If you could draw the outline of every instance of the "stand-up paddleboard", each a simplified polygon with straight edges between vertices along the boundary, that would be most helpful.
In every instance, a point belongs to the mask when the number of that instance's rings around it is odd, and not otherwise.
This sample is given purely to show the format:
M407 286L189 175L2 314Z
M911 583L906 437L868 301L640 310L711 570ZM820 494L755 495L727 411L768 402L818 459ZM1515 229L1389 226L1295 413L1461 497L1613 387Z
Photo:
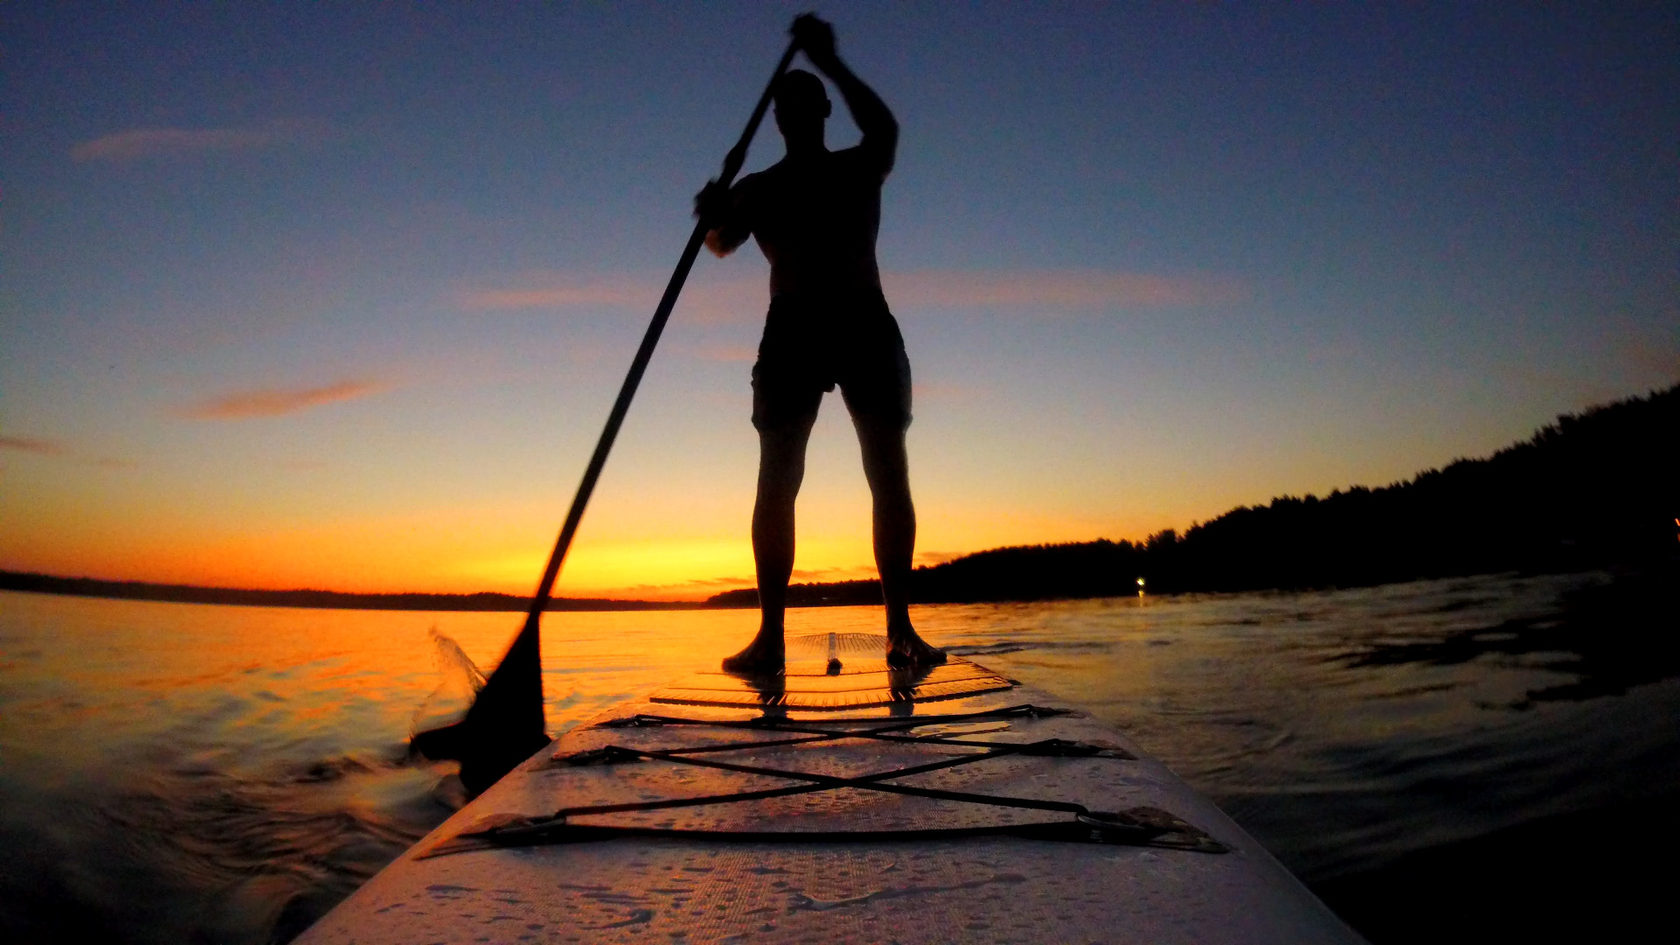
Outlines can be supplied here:
M632 942L940 942L1356 943L1362 941L1231 820L1117 732L964 658L914 674L888 668L879 635L821 634L790 640L786 674L756 682L716 672L696 673L578 728L542 750L444 823L305 933L302 943Z

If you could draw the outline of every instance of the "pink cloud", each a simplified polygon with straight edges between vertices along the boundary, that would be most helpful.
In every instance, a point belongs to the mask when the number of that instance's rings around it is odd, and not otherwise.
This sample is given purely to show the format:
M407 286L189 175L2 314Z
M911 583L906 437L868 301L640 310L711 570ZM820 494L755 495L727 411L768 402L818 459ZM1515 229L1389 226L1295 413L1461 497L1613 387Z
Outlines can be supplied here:
M301 128L279 123L256 127L207 128L199 129L160 127L131 129L102 136L76 144L70 151L71 159L81 162L122 163L146 159L180 157L215 152L228 152L265 148L297 138Z
M1246 289L1231 278L1203 275L1178 276L1092 270L1010 270L988 271L916 270L882 274L888 300L897 311L924 308L1001 308L1029 314L1051 311L1159 307L1228 303L1246 297ZM664 288L663 278L626 274L534 273L515 279L512 285L470 289L458 294L459 305L471 311L554 310L591 306L626 307L652 313ZM762 270L733 276L696 271L679 300L675 317L702 325L755 323L762 319L768 300L768 288Z
M137 464L130 460L115 457L84 454L57 440L45 438L32 437L0 436L0 450L11 450L110 469L126 469L135 468Z
M665 277L628 274L593 274L535 273L513 279L511 285L466 289L457 295L459 306L470 311L560 310L585 307L625 308L651 316L666 286ZM761 318L768 299L764 276L722 277L698 274L690 279L679 299L675 315L688 322L703 324L721 324L746 322Z
M1159 307L1225 303L1238 300L1247 293L1230 278L1210 276L1175 276L1095 270L1027 270L966 272L943 270L887 272L883 276L887 294L895 307L972 307L1069 310L1076 309Z
M948 383L928 383L918 380L913 383L914 400L919 403L929 401L935 401L945 403L963 403L972 402L985 392L985 388L972 385Z
M267 389L236 392L206 401L184 410L183 415L191 419L230 420L283 415L331 403L361 398L384 391L390 386L382 383L360 381L345 381L320 387Z
M568 280L554 276L540 276L531 279L527 285L502 288L471 289L461 292L459 300L463 308L476 311L499 310L551 309L585 306L630 306L651 308L658 300L657 290L649 283L636 281L628 277L590 277Z
M729 363L750 363L756 360L757 354L756 348L749 345L712 344L698 347L694 351L694 355L701 360Z
M691 293L686 291L677 308L678 315L688 321L703 325L762 324L769 297L767 277L761 272L748 276L707 279L694 286Z
M0 449L7 449L47 456L60 456L65 455L69 452L64 445L58 441L42 438L8 436L0 435Z

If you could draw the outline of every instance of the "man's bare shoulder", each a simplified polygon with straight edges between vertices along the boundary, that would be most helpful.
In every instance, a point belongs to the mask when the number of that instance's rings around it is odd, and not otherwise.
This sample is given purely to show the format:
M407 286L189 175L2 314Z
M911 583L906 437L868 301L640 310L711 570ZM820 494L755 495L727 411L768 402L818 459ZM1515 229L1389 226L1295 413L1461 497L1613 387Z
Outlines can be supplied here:
M825 152L816 157L806 157L795 161L785 158L749 177L759 178L756 187L775 187L785 182L803 187L813 176L846 177L885 178L891 168L891 161L866 142L853 147Z
M845 168L846 173L883 180L888 176L892 168L892 155L866 141L850 148L844 149L833 153L837 164Z

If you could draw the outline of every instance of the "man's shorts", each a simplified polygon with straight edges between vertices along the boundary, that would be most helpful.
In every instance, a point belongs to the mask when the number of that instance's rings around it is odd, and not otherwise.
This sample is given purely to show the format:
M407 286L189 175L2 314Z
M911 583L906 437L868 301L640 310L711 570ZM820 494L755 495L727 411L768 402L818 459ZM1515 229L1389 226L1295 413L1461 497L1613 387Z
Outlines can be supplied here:
M823 394L838 387L853 418L877 420L907 428L911 419L911 384L910 369L899 327L880 294L858 297L807 297L782 295L773 298L753 372L753 424L759 431L771 431L808 420L816 414Z

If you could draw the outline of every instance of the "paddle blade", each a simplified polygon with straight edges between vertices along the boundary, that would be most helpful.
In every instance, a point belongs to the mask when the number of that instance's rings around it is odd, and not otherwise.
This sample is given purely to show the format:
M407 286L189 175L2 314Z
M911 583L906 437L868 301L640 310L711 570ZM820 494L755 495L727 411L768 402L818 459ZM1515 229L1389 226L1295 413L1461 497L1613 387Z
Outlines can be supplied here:
M416 734L411 740L411 750L433 760L459 760L461 781L471 795L477 796L548 742L543 703L538 622L534 615L527 622L495 671L491 674L461 722Z

